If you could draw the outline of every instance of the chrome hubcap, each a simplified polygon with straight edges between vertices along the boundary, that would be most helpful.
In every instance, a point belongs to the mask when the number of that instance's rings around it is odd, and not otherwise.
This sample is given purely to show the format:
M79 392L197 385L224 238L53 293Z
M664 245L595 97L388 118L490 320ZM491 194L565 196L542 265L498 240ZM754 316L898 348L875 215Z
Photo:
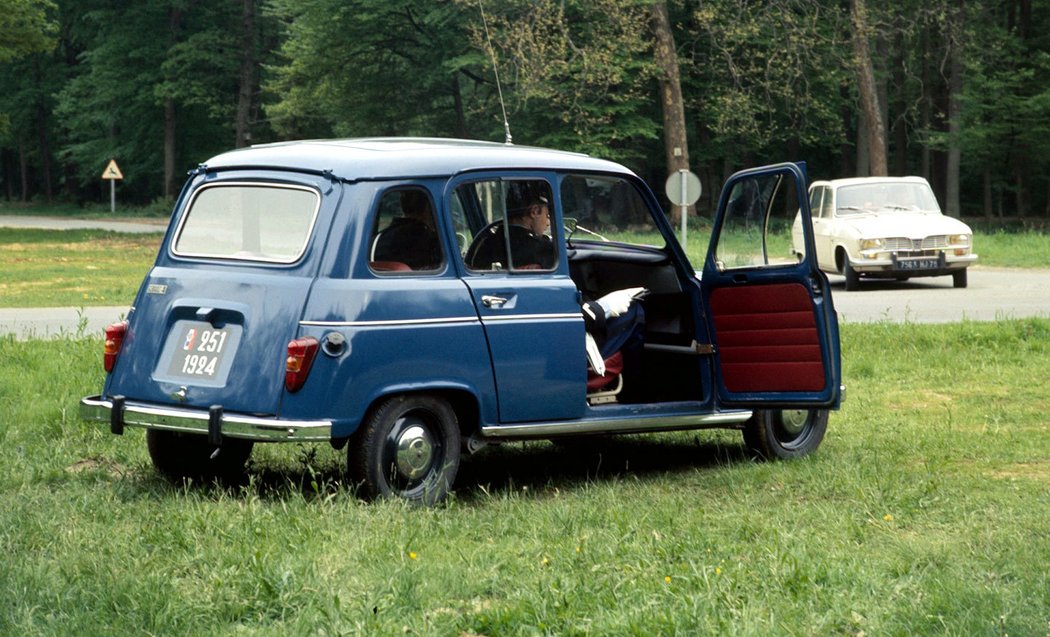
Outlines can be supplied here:
M397 438L396 464L399 474L410 480L417 479L425 475L431 464L433 456L433 442L428 432L423 426L413 425L404 429Z
M804 431L807 423L809 414L807 410L782 410L781 415L782 425L785 432L792 436L796 436Z

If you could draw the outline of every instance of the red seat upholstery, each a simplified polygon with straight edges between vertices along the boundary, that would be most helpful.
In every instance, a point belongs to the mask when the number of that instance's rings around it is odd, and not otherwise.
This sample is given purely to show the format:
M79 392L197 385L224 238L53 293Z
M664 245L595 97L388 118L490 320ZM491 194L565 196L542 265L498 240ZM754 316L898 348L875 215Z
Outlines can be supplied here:
M604 375L599 375L588 366L587 389L588 393L593 392L603 389L612 383L623 370L623 357L621 352L617 351L604 361L606 369Z
M373 261L369 263L372 270L379 271L388 271L392 272L397 271L411 271L411 268L406 264L402 262L392 261Z

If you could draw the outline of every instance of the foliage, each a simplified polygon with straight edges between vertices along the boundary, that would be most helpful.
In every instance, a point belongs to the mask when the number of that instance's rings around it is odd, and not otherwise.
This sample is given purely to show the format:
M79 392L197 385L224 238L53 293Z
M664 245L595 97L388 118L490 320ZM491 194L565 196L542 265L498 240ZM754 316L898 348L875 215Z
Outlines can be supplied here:
M141 204L156 199L173 176L244 140L245 107L252 141L295 137L409 135L504 139L502 108L506 107L514 142L576 150L625 162L655 185L665 177L661 111L650 27L652 0L444 0L426 3L415 0L253 0L210 4L191 0L142 0L131 5L115 0L0 0L0 150L0 194L29 200L37 196L96 202L103 194L98 172L113 157L125 168L124 197ZM948 156L961 156L962 212L1025 216L1050 213L1048 159L1037 151L1049 131L1050 14L1023 0L957 2L950 0L868 1L872 33L869 44L888 132L890 172L926 175L942 198L948 187ZM783 160L807 160L813 177L849 176L865 170L861 152L868 134L860 121L847 4L806 0L663 0L668 6L679 57L691 160L704 181L708 205L726 175L741 167ZM959 134L948 138L950 104L962 104ZM952 77L955 53L963 55L962 79Z
M690 105L697 119L716 136L711 149L701 149L708 158L730 156L740 160L743 153L795 138L804 145L833 147L845 141L840 112L846 105L838 87L847 80L844 71L847 64L841 51L849 48L843 13L838 8L812 0L766 0L758 3L745 0L717 0L700 4L691 16L689 36ZM812 74L814 68L824 69L824 73Z
M55 44L56 25L53 18L53 13L56 8L52 0L0 0L0 63L7 62L13 59L36 52L49 51Z
M266 109L279 133L293 137L403 135L483 137L493 129L492 124L464 106L472 103L475 109L490 101L490 88L478 69L479 56L470 48L464 25L470 20L460 6L446 2L423 4L409 0L309 0L275 0L270 7L288 29L281 49L282 63L275 66L267 89L280 98Z
M1045 418L1049 405L1050 323L1043 319L949 325L844 325L844 371L850 398L831 418L828 435L818 453L801 461L765 464L747 460L737 432L703 432L620 437L564 447L541 443L488 448L465 461L452 503L436 510L357 502L343 472L344 455L324 446L257 445L246 482L238 485L168 485L150 467L141 430L119 437L76 418L76 401L101 385L100 340L0 341L0 470L0 548L8 558L0 572L0 633L31 636L60 634L689 635L705 634L1044 635L1050 611L1050 515Z
M527 143L587 152L626 162L636 162L645 158L639 154L645 141L660 137L658 109L651 96L655 75L648 25L648 2L613 0L591 2L550 0L519 0L489 4L486 8L486 24L473 24L472 41L477 49L490 51L501 75L508 112L517 139L525 139ZM463 5L474 4L467 0L460 0Z

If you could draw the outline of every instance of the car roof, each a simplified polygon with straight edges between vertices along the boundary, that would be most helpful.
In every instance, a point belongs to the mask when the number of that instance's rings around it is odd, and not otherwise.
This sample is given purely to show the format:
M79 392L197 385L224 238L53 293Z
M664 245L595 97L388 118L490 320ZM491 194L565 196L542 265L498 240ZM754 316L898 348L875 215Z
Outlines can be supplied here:
M884 176L877 177L859 177L814 181L810 187L820 185L834 188L857 185L877 183L915 183L928 185L927 180L921 177L915 176L894 177Z
M407 138L362 138L290 141L254 146L222 153L208 160L204 166L209 170L254 169L280 169L316 172L330 172L336 177L347 181L448 176L468 171L490 169L531 169L596 171L633 174L620 164L578 153L473 140L437 138Z

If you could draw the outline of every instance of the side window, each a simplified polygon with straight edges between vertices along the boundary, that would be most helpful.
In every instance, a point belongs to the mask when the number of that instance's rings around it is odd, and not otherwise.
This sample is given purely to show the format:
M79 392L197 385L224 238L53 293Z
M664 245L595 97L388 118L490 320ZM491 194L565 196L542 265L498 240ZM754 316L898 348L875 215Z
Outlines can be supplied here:
M825 193L823 198L821 215L820 216L824 218L829 218L832 216L833 208L833 192L831 188L825 187L824 189Z
M716 261L720 269L761 266L768 267L794 265L805 257L792 249L792 223L803 201L796 190L795 181L789 172L758 175L740 180L732 188L728 201L716 248Z
M557 250L551 235L552 194L549 184L543 180L494 180L469 183L459 187L455 197L463 207L476 209L480 220L464 256L464 261L468 269L475 271L526 270L553 270L557 264Z
M569 227L574 219L577 225L572 239L587 240L606 240L662 247L666 244L664 238L655 226L644 199L632 183L617 177L586 175L569 175L562 181L561 196L563 215Z
M389 189L383 194L378 203L370 246L369 265L376 272L436 271L440 269L444 261L439 238L437 233L433 203L427 190L417 187Z
M810 207L812 216L816 217L820 217L823 215L822 208L822 199L825 189L822 187L818 187L813 189L810 195Z

